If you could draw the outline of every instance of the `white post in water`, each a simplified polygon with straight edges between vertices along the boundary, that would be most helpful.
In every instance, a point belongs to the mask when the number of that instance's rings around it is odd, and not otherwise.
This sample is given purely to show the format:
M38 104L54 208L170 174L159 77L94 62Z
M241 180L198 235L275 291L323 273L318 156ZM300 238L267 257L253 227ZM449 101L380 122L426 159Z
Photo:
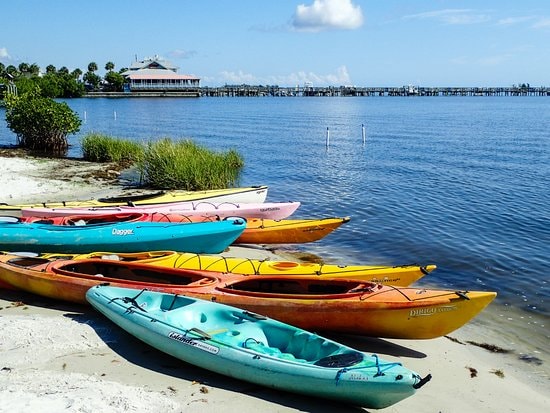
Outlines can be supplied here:
M327 127L326 134L326 148L328 149L330 141L330 134L329 127Z
M87 119L87 113L88 112L84 111L84 119L85 123Z
M364 146L366 142L366 131L365 126L366 125L362 124L362 141Z
M114 112L114 120L118 119L117 118L117 114L115 110Z

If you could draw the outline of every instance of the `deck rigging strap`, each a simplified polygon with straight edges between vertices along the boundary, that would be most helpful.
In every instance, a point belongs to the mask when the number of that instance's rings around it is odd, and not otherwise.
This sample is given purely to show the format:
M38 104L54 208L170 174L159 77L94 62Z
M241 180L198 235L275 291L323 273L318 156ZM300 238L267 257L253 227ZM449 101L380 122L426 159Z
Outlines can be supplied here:
M130 303L134 306L140 310L144 312L147 312L147 310L141 306L140 306L136 300L143 292L147 291L147 289L142 289L138 294L133 297L124 297L120 298L125 304ZM119 296L111 300L112 301L119 299Z
M396 366L402 366L402 363L396 362L392 362L382 363L381 364L377 354L372 354L376 361L375 367L377 368L377 372L373 377L379 377L384 375L384 372ZM363 369L367 366L362 365L355 367L345 367L339 370L336 374L335 380L337 386L342 374L351 370L356 370Z

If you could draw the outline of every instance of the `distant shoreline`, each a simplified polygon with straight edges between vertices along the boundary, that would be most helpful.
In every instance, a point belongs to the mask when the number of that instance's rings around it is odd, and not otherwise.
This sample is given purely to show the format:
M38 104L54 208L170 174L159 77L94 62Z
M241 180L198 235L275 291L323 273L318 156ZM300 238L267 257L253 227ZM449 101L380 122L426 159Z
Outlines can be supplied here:
M252 85L226 85L218 87L208 87L190 88L183 90L144 90L124 92L90 92L83 96L89 98L123 98L146 97L268 97L367 97L378 96L382 97L401 96L429 96L433 97L452 96L550 96L550 87L513 86L509 87L422 87L410 85L399 87L367 87L345 86L328 86L324 87L302 86L289 87Z

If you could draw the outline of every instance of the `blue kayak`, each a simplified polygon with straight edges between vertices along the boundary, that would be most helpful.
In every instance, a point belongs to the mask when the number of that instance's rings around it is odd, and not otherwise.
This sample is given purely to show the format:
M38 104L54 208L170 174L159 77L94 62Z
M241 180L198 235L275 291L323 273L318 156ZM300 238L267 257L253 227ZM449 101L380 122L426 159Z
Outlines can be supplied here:
M144 342L185 362L225 375L276 389L339 401L348 404L370 408L384 408L414 394L430 377L422 378L399 363L384 361L376 355L369 355L302 329L231 306L184 296L143 290L114 287L104 284L90 288L85 297L96 309L120 327Z
M157 222L139 222L135 221L121 222L103 222L81 226L75 225L56 225L41 222L29 223L19 222L18 218L2 217L0 221L0 250L13 251L72 253L87 253L100 250L110 250L118 252L135 252L153 250L173 250L182 252L203 253L220 253L239 237L246 227L246 222L242 219L227 219L222 221L208 222L175 223Z

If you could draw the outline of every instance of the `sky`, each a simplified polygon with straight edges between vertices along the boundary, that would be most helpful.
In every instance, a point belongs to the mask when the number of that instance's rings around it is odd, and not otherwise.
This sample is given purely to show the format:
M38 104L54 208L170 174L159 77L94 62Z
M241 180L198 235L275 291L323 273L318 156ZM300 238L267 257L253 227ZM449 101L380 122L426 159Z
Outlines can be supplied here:
M510 86L525 83L535 86L550 86L550 0L270 0L25 0L21 1L2 1L0 8L0 61L5 65L38 64L44 72L47 65L86 71L90 62L95 62L103 75L106 62L113 62L116 70L129 66L134 61L159 55L179 67L178 73L201 77L201 86L219 86L237 84L294 86L308 84L319 86L399 87L404 85L453 87Z

